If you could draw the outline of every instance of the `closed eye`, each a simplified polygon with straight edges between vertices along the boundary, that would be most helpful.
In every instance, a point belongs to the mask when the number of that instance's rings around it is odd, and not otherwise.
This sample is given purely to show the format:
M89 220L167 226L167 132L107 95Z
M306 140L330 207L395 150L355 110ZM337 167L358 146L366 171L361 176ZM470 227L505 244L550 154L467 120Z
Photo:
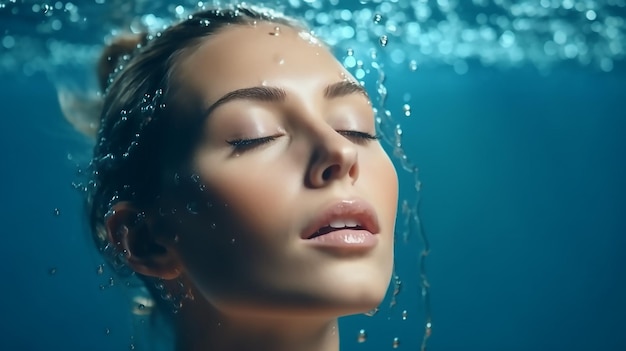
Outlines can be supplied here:
M228 140L227 143L230 144L235 152L242 152L250 150L267 143L273 141L278 138L278 134L273 136L270 136L258 138L246 139L240 139Z
M359 144L363 145L369 143L370 141L377 140L380 138L376 135L365 132L350 130L338 130L337 132L350 139L356 143Z

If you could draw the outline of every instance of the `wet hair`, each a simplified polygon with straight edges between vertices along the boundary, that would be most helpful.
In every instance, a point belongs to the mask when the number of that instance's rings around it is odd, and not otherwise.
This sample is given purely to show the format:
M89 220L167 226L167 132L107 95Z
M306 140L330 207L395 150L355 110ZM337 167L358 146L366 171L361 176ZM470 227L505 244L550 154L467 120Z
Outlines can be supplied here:
M160 32L150 35L137 35L118 38L104 50L98 65L98 73L104 98L92 161L90 166L92 177L87 190L87 207L89 223L97 245L101 248L105 248L108 242L104 225L105 217L115 203L119 201L129 201L143 213L153 213L159 210L156 206L163 191L170 186L194 177L181 171L189 159L197 138L198 125L202 120L200 99L176 79L177 65L183 57L199 45L207 37L231 25L254 25L258 22L270 22L304 29L301 24L291 19L268 10L260 10L240 6L230 9L215 9L195 13L187 19Z
M214 9L198 12L158 33L125 35L117 38L104 48L97 67L102 99L93 104L101 108L99 118L90 117L83 111L79 117L65 115L83 133L96 137L85 188L87 218L96 246L120 276L134 274L126 264L123 253L118 252L116 246L109 243L105 222L114 205L120 201L129 201L138 212L137 221L149 216L162 218L161 197L168 189L184 195L185 184L199 187L188 162L199 137L199 125L203 120L201 99L176 78L180 61L207 38L230 26L239 25L255 25L259 22L269 22L304 30L304 26L299 22L269 10L239 6L229 9ZM138 275L154 299L158 310L166 314L177 311L177 301L159 299L166 293L160 280ZM133 254L139 256L161 248L150 244L150 239L133 248ZM64 108L64 101L71 104L77 101L60 94L61 106L65 113L73 108ZM173 214L174 208L170 208L168 213Z

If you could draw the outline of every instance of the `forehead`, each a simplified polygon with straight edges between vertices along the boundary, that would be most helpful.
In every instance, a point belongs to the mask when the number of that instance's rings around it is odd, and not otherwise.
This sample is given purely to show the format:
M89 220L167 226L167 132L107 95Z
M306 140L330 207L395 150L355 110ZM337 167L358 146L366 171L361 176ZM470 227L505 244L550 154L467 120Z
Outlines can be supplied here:
M321 89L330 84L346 78L349 74L327 49L307 33L284 25L269 23L261 23L254 25L233 25L214 35L206 38L200 46L180 62L178 71L183 85L199 93L206 102L210 104L229 92L241 88L264 85L277 86L283 88L289 92L312 93Z

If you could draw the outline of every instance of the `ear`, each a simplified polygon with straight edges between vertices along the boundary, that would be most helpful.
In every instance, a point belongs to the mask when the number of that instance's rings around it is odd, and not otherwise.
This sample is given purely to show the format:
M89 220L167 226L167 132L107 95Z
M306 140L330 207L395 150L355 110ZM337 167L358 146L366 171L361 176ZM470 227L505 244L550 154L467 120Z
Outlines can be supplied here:
M108 240L115 246L118 251L124 253L129 266L135 271L143 275L157 277L168 280L177 278L180 274L180 264L176 253L172 248L173 240L166 240L163 234L156 231L149 218L140 218L140 212L129 202L123 201L114 205L111 214L105 221Z

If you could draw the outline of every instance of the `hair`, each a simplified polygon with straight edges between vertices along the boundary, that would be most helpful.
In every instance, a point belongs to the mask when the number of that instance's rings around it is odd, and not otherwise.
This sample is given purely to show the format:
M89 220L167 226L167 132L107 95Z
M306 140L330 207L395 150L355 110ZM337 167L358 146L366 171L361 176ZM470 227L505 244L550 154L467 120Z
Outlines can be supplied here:
M203 39L231 25L253 25L260 21L272 22L295 27L302 27L293 20L266 10L261 11L239 6L233 9L215 9L195 13L185 20L153 35L137 35L118 38L104 50L98 65L100 86L104 94L104 99L91 167L93 177L87 196L89 223L99 245L105 244L106 238L103 234L104 220L113 203L124 200L131 201L137 208L149 210L158 198L165 185L177 180L177 171L189 156L195 143L194 132L198 130L193 122L200 112L200 104L188 103L189 99L196 103L195 96L176 80L177 64L183 56L198 46ZM180 123L182 114L189 123ZM185 105L178 102L184 96ZM169 173L163 170L175 171Z
M114 204L120 201L130 201L139 212L138 217L158 213L159 200L166 188L195 180L186 164L197 141L198 124L202 121L200 104L192 91L187 91L183 83L177 81L178 62L202 43L204 39L231 25L254 25L258 22L269 22L304 29L302 25L294 20L267 10L238 6L230 9L214 9L198 12L158 33L126 35L116 38L103 50L97 69L103 101L98 102L102 108L98 121L90 124L97 133L88 173L90 178L86 189L86 211L91 232L97 247L117 270L126 267L125 262L108 239L105 226L105 221ZM154 285L140 276L155 299L159 301Z

